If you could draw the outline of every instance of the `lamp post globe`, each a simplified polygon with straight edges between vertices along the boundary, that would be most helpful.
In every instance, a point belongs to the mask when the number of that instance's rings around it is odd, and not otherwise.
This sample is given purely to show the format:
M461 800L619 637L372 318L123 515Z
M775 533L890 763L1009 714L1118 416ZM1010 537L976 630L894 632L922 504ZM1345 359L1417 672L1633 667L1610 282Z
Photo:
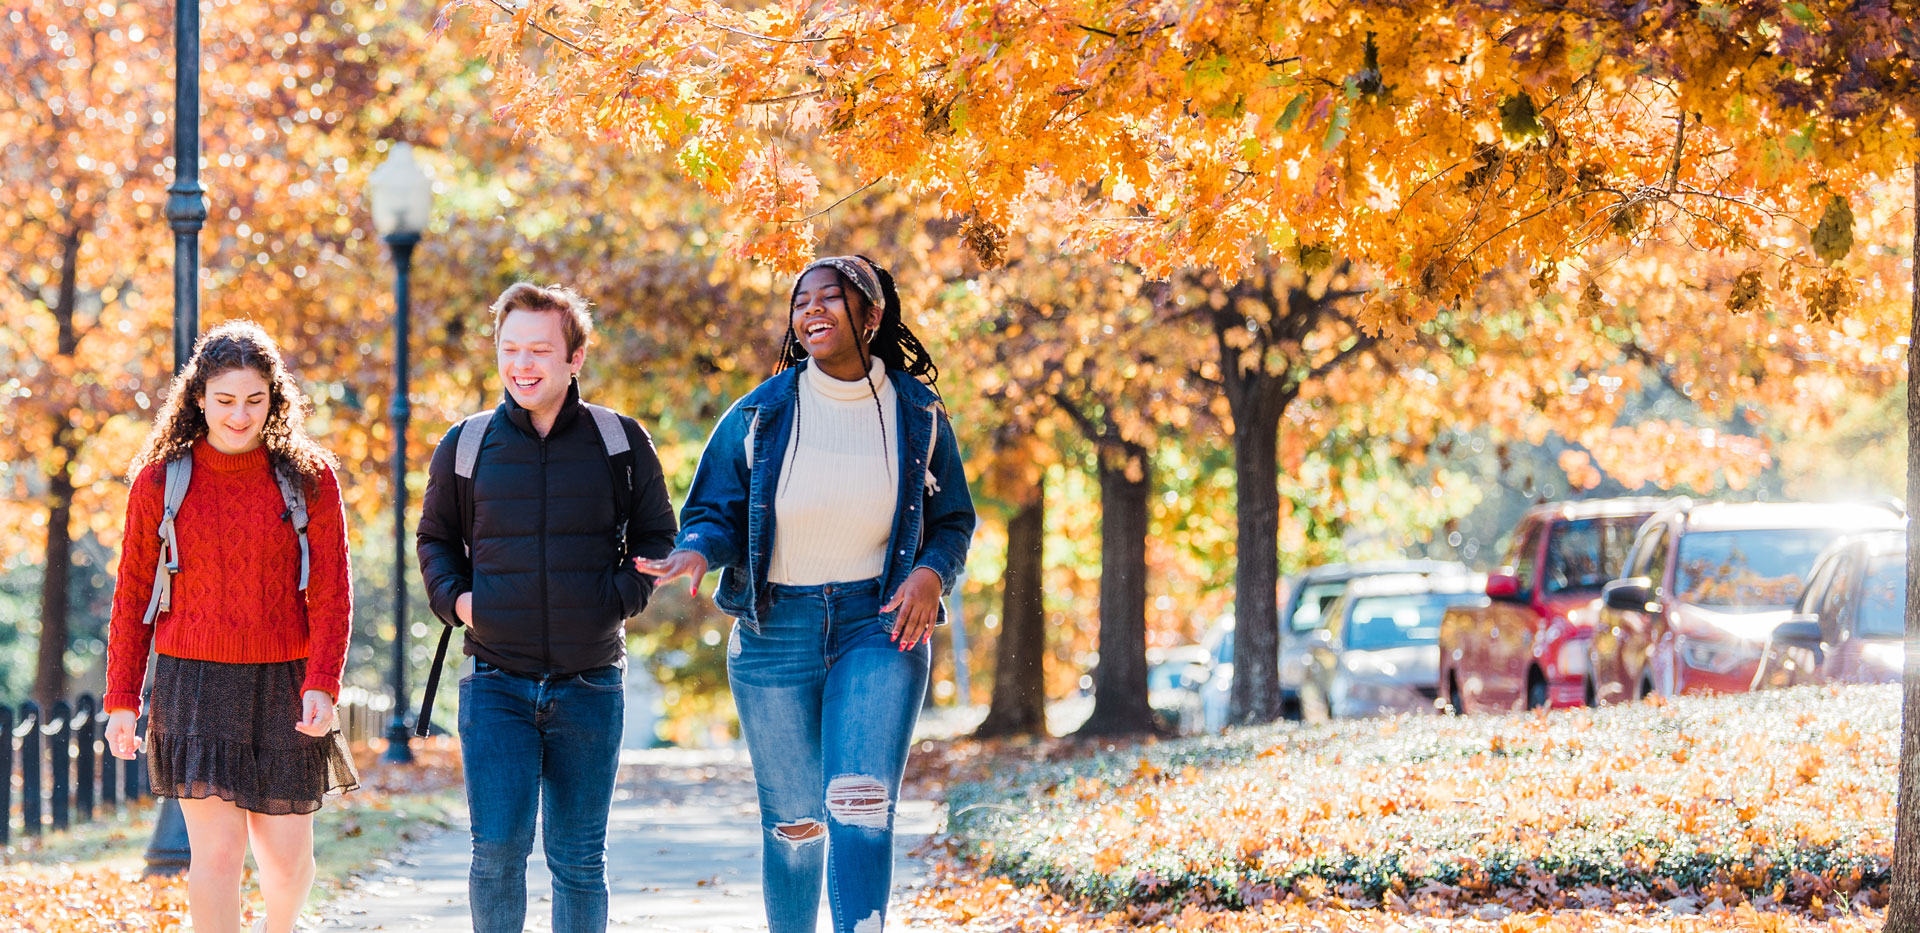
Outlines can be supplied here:
M391 681L393 705L383 760L393 763L411 763L410 732L406 719L408 700L405 683L408 632L406 564L407 546L407 431L410 418L409 391L409 289L412 252L431 217L433 186L432 178L415 158L412 144L397 141L369 179L369 200L375 228L390 249L396 267L394 326L394 388L389 412L394 442L391 483L393 502L394 560L392 588L394 630Z

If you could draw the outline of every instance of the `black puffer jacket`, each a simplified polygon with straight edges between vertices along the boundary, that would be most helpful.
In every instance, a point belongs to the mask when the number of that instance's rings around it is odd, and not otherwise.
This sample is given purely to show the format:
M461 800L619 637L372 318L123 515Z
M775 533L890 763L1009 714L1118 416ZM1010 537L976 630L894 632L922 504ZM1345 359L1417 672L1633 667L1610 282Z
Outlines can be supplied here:
M633 569L632 556L662 557L671 551L677 526L657 456L648 434L631 418L620 417L635 454L634 491L625 554L620 547L613 469L592 417L581 407L575 386L546 438L534 431L529 412L507 396L489 423L473 475L473 542L470 560L464 539L455 465L460 426L443 436L433 458L417 536L417 555L432 609L444 622L459 625L454 606L460 593L473 592L472 623L465 636L465 652L508 670L534 674L571 674L615 663L624 657L623 621L645 608L653 582Z

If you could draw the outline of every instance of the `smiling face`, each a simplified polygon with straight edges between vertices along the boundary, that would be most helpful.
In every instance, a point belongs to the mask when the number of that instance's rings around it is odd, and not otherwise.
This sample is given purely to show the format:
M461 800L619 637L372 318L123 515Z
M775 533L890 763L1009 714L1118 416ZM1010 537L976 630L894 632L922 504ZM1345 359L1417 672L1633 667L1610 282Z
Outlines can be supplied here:
M508 392L516 402L537 416L556 413L565 400L572 377L576 375L584 361L585 346L569 356L561 312L516 310L502 318L497 331L497 351L499 370Z
M846 285L835 270L825 266L807 272L795 288L791 312L791 327L807 352L826 373L852 372L854 378L866 370L861 356L869 338L868 305L856 291Z
M271 403L268 383L262 375L250 367L241 367L224 372L207 380L201 402L208 428L208 441L215 449L228 454L245 453L261 444L261 433L268 417Z

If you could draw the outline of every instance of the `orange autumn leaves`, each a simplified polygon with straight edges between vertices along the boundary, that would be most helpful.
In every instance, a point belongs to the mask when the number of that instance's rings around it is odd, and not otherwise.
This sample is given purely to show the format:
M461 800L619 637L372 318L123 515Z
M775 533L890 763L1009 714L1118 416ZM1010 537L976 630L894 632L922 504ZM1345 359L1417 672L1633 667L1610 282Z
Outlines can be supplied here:
M174 933L188 928L186 876L142 880L139 869L95 867L82 869L63 868L42 872L9 872L0 878L0 924L9 929L60 931L64 933L147 933Z
M1741 0L1702 14L1599 0L1572 4L1500 0L1448 5L1046 2L991 0L934 4L881 0L817 6L792 0L743 10L718 2L632 4L615 15L587 2L530 7L469 0L454 4L498 68L505 109L532 135L581 135L674 154L754 231L754 253L787 267L813 247L805 225L834 193L809 196L828 164L856 185L882 180L952 215L1007 230L1036 208L1072 242L1161 276L1191 265L1237 274L1257 261L1256 247L1355 260L1383 280L1370 319L1392 329L1473 294L1484 274L1519 256L1554 286L1597 245L1666 231L1700 249L1744 248L1785 218L1800 226L1788 253L1831 287L1839 274L1820 270L1850 247L1839 207L1859 212L1912 154L1913 51L1898 9L1841 0L1787 5ZM810 166L772 176L767 165Z

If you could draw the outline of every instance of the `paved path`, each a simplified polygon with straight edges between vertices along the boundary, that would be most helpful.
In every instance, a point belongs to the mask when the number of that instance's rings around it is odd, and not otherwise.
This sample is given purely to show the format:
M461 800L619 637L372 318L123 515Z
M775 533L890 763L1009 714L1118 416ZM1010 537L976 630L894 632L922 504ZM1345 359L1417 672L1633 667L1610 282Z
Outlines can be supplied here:
M760 841L751 770L743 751L662 750L625 753L609 827L610 929L675 933L734 933L766 929L759 880ZM434 933L460 933L471 929L466 900L469 836L465 824L420 841L325 909L316 925L319 930L430 931ZM904 800L897 815L895 902L923 878L923 865L908 853L937 827L938 813L931 802ZM529 868L528 931L550 931L550 881L537 839Z

